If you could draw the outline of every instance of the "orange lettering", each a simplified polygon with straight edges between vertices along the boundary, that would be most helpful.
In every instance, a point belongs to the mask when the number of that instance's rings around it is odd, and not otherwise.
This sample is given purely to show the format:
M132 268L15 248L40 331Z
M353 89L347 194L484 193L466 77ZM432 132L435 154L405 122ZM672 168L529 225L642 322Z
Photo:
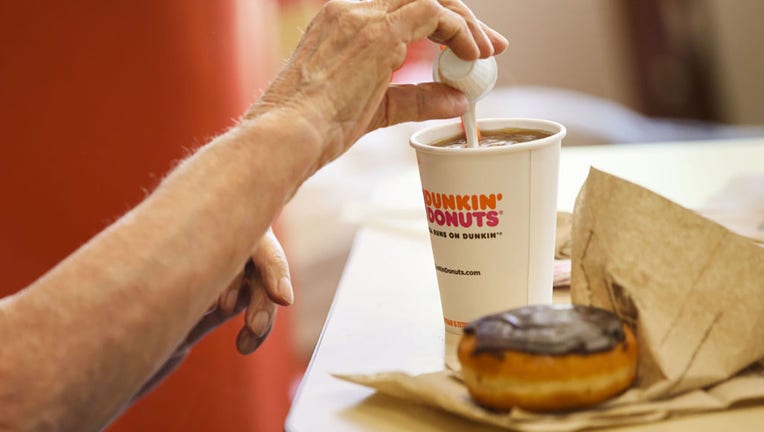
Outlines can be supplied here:
M444 321L446 325L453 327L462 328L466 327L467 323L462 321L454 320L444 317Z
M481 194L479 200L480 198L480 209L482 210L491 209L495 209L496 207L496 195L492 194L488 196L484 195Z

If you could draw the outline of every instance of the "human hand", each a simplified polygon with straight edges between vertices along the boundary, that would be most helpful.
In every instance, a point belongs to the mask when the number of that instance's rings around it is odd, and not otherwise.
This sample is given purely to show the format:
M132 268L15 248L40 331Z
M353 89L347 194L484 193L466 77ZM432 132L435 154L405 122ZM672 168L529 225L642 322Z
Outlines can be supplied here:
M384 0L362 1L334 0L326 3L312 21L286 67L264 95L250 110L244 118L251 118L267 111L285 111L291 127L306 127L323 146L319 166L333 160L364 134L372 130L402 122L454 117L467 110L468 103L463 94L443 84L427 83L416 85L389 85L392 72L403 64L408 44L427 37L436 42L448 46L460 57L466 60L488 57L506 50L507 40L479 21L460 0Z
M276 305L289 305L294 301L288 266L284 250L270 228L257 244L254 251L242 270L221 294L218 299L192 329L184 340L162 366L147 382L133 399L137 399L151 389L180 365L195 344L201 340L208 333L237 315L246 308L245 322L237 337L236 344L238 351L242 354L248 354L254 351L264 342L271 330L276 316Z
M271 330L276 314L276 305L288 306L293 302L293 292L290 279L288 263L282 247L270 228L257 244L244 268L220 295L217 302L190 332L186 340L187 345L191 346L210 331L239 313L246 308L245 321L237 337L236 346L240 353L249 354L260 346Z
M287 306L292 304L294 297L287 260L283 248L270 228L257 244L251 258L246 264L243 271L219 298L217 309L223 316L235 316L246 306L245 321L237 337L236 346L241 354L250 354L260 346L271 331L277 310L276 305Z

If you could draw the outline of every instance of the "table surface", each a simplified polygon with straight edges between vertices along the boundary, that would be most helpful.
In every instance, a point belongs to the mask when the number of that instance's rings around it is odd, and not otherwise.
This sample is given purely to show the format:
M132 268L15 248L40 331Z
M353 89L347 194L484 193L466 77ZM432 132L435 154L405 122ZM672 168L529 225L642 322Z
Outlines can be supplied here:
M444 366L444 333L433 261L422 207L418 173L414 167L381 183L368 203L350 203L345 217L364 221L359 230L323 330L286 422L286 430L291 432L310 431L496 431L495 427L483 425L431 408L404 402L376 393L372 389L335 379L331 373L370 373L395 370L416 374L441 370ZM764 175L764 141L757 139L563 148L561 155L558 209L570 211L591 166L642 185L684 206L696 209L734 177L747 174ZM764 431L764 404L705 414L682 417L652 424L608 429L622 431L717 430L732 427L737 431Z

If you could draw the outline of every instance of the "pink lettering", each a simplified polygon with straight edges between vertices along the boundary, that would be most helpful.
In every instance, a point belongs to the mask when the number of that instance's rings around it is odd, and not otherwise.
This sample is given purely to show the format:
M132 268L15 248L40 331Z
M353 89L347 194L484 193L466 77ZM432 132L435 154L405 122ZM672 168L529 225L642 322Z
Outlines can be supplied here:
M486 213L484 212L475 212L472 214L474 214L477 221L476 223L478 227L482 227L483 225L483 218L485 217Z
M498 215L498 211L494 210L490 211L488 211L486 215L486 225L490 227L494 227L498 225L499 221Z
M447 226L454 226L458 227L459 225L458 216L458 212L453 211L455 212L445 212L445 222Z

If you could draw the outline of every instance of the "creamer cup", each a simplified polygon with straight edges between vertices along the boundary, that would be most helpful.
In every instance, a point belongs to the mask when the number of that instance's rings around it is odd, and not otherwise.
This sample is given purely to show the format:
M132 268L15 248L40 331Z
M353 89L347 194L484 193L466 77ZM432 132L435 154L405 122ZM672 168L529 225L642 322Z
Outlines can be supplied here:
M445 148L432 145L462 134L459 121L422 130L412 135L410 142L416 153L444 319L447 332L458 335L467 323L482 316L530 304L552 303L553 272L559 153L562 139L567 132L562 125L548 120L500 118L478 120L480 131L523 128L545 131L552 136L523 143L483 148Z

